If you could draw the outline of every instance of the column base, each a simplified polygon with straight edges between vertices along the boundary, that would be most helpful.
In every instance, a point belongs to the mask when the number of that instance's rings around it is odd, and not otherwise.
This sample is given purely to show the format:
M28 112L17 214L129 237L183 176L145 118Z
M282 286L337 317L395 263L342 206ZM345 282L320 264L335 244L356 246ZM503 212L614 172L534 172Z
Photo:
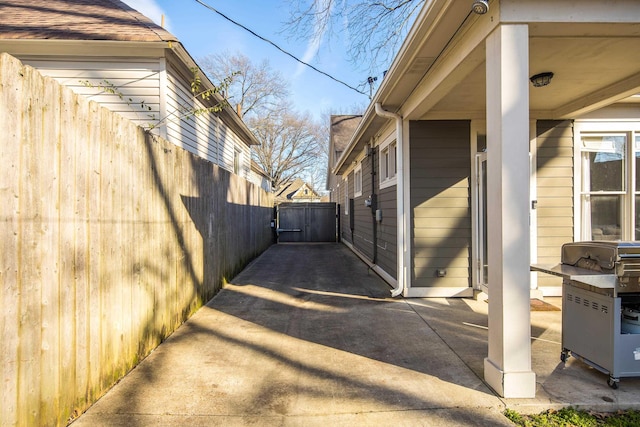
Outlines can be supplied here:
M484 358L484 377L489 386L502 397L509 398L535 398L536 388L536 380L534 371L518 372L505 372L501 370L492 362L488 358Z

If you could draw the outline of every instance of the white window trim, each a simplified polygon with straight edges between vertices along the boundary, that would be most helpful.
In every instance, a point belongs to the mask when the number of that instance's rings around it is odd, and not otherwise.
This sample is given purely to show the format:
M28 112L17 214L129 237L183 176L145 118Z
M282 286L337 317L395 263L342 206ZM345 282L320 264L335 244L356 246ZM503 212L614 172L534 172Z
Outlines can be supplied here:
M345 193L344 198L344 213L345 215L349 215L349 194L348 177L349 176L345 175L344 180L344 189Z
M362 185L363 181L362 176L362 163L358 162L354 169L354 198L362 196Z
M232 169L233 173L239 176L243 176L242 175L243 170L242 163L243 158L242 151L239 147L235 146L234 148L233 157L233 162Z
M579 241L584 240L585 236L584 228L586 224L585 215L582 197L582 181L583 177L582 152L582 138L587 135L602 134L612 134L616 133L625 134L629 134L627 152L629 154L629 147L634 145L635 137L640 135L640 125L637 121L615 120L596 120L592 121L588 120L583 121L574 121L574 240ZM633 230L629 228L629 215L631 215L632 210L628 208L628 204L633 200L626 200L625 207L623 211L623 221L625 229L622 236L626 240L632 239ZM627 172L627 178L630 185L635 174L635 170L633 165ZM634 199L632 188L631 186L624 191L628 193L625 197ZM631 165L636 164L631 160Z
M396 140L394 135L392 134L383 141L379 146L378 154L379 162L379 188L382 189L393 186L397 184L397 157L399 154ZM387 149L391 149L391 146L395 146L396 147L394 162L396 163L393 165L394 173L392 177L387 177L385 161L385 156L384 154Z

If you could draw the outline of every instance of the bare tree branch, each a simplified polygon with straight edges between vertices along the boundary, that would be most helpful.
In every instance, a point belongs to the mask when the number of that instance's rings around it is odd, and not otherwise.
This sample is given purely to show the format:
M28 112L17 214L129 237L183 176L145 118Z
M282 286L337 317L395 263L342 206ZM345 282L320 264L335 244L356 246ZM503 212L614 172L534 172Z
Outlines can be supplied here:
M315 167L323 162L322 148L322 127L314 123L311 117L307 114L301 114L290 111L283 107L263 117L253 117L248 120L248 125L262 144L253 150L254 160L267 172L274 190L298 177L305 179Z
M300 39L317 40L324 38L330 40L336 36L340 36L345 40L349 40L348 55L351 62L374 73L378 73L387 69L391 61L407 34L419 10L426 0L387 0L374 2L362 0L292 0L289 20L284 24L284 31Z
M204 72L215 82L233 74L233 78L228 88L227 98L241 117L249 115L263 114L274 108L289 96L289 91L286 81L281 74L271 68L268 61L264 60L258 65L253 64L249 58L239 53L234 54L225 52L218 54L211 54L199 60Z

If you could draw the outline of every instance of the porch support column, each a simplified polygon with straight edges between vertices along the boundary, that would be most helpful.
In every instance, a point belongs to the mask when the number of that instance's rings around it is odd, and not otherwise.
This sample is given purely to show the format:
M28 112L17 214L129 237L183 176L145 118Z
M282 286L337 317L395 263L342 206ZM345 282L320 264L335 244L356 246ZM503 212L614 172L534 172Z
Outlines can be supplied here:
M488 206L488 271L489 311L488 355L484 363L484 376L488 384L504 398L535 398L536 383L535 374L531 368L530 317L530 277L529 273L530 251L529 212L529 120L528 71L529 56L528 25L501 25L486 40L486 63Z

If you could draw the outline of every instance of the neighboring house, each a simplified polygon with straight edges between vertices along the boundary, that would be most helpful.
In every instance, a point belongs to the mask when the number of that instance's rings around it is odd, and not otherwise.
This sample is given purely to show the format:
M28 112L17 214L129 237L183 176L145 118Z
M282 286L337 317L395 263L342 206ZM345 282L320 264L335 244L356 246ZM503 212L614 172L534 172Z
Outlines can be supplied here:
M251 159L251 168L248 180L253 183L259 186L264 190L268 192L272 192L271 186L271 182L267 173L258 163Z
M328 166L326 190L330 191L334 195L337 189L340 185L342 180L332 173L333 168L344 151L361 120L362 116L358 115L332 115L330 118L330 144L328 158Z
M394 287L393 294L411 297L471 296L479 290L489 293L489 354L485 362L485 380L505 397L534 397L536 383L530 360L530 295L559 294L559 279L530 274L530 263L553 264L559 262L561 244L575 240L610 239L640 240L640 170L635 163L640 153L640 55L632 55L640 46L640 2L629 0L615 2L589 1L490 0L487 14L474 14L471 1L427 0L408 36L343 153L330 167L340 185L332 185L332 199L343 205L341 239L365 259Z
M284 185L276 192L275 199L276 204L289 202L292 203L303 203L320 202L322 198L312 187L301 179L298 178L293 181Z
M0 51L9 53L75 91L145 127L162 122L152 132L193 153L245 178L249 177L251 169L250 146L258 144L256 138L230 106L219 113L205 113L181 119L185 109L193 111L214 106L223 99L217 94L210 100L194 99L191 87L197 65L177 38L140 13L118 0L75 1L71 0L0 0ZM212 88L212 84L203 73L198 73L202 91Z

